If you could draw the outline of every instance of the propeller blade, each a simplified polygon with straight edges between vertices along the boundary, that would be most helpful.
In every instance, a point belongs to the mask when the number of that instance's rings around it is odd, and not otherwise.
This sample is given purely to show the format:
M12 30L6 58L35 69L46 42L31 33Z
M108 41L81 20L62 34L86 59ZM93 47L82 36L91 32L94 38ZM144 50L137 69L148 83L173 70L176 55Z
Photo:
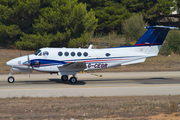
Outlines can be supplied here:
M28 64L30 67L30 64L29 53L27 57L28 57Z
M28 69L32 69L33 69L33 65L32 67L31 64L29 56L29 52L27 50L28 54L27 56L28 64ZM29 74L29 79L30 77L30 72ZM30 68L30 67L31 67L32 68Z
M28 56L27 54L28 65L30 69L30 67L31 65L29 57L29 53L27 49Z
M29 70L31 66L32 68L30 58L29 57L29 53L27 56L27 62L22 63L27 66L28 66Z

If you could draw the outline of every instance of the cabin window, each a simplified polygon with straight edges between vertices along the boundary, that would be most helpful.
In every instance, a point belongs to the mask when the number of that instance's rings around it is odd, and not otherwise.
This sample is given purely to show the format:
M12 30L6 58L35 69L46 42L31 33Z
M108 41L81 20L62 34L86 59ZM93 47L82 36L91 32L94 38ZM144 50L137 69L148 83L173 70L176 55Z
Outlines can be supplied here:
M75 52L71 52L71 56L75 56Z
M83 53L79 52L76 54L80 57L82 54Z
M82 54L86 57L89 55L87 54L89 53L85 52Z
M69 52L65 52L64 55L67 56L69 55Z
M40 50L39 50L34 53L36 55L37 55L42 51Z
M49 52L48 51L44 51L43 54L43 56L48 56L49 54Z
M110 53L108 53L104 54L108 57L110 56Z
M61 56L64 54L60 51L59 53L58 51L58 55Z

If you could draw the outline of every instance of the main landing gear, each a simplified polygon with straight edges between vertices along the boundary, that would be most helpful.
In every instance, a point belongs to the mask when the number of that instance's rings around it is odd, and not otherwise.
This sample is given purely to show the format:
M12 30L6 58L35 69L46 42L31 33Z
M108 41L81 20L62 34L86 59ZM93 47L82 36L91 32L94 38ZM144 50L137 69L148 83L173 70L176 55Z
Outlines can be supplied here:
M68 76L66 75L62 75L61 78L62 81L67 81L68 80Z
M77 78L75 77L71 77L70 80L71 83L76 83L77 82Z
M72 75L74 76L69 79L71 83L76 83L77 81L77 77L76 79L75 75ZM62 81L67 81L68 80L68 76L66 75L62 75L61 78Z
M7 80L9 83L14 83L15 79L12 75L13 75L13 65L11 68L11 73L8 75L10 75Z

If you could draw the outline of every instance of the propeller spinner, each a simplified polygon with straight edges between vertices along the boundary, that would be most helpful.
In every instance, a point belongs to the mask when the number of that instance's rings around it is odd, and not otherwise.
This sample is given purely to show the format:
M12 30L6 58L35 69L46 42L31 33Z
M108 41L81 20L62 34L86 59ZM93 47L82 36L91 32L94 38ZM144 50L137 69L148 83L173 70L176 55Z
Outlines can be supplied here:
M27 60L29 60L25 62L22 64L30 67L31 66L31 62L29 58L29 55L27 55Z

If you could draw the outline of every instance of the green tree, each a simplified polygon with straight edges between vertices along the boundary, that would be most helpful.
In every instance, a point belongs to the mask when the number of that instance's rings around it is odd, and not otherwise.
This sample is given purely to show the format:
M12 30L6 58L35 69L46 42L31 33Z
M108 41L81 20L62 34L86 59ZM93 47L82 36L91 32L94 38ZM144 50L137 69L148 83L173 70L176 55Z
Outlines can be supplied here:
M3 45L7 44L12 45L12 43L14 43L19 37L22 33L19 27L20 26L14 25L6 26L2 24L0 24L0 43L5 43Z
M159 54L164 55L170 55L172 51L172 50L167 41L165 40L159 52Z
M102 8L100 7L105 7L105 5L106 1L109 1L107 0L78 0L79 3L82 3L80 2L88 4L87 5L88 12L90 9Z
M169 31L169 32L166 38L166 43L167 41L168 45L172 51L173 52L177 54L180 54L180 31L178 30L173 30Z
M158 20L162 19L163 18L162 15L164 15L166 17L170 15L173 11L177 9L177 1L180 1L178 0L78 0L79 4L81 2L86 3L88 7L87 8L88 10L93 9L95 12L98 19L98 27L96 28L96 32L103 33L101 32L105 32L107 33L114 30L119 30L121 33L122 21L123 21L129 18L131 14L129 13L138 13L143 15L145 21L149 23L151 25L156 25Z
M62 47L63 46L68 46L68 42L71 40L77 41L81 39L85 39L81 46L85 45L88 41L90 36L94 31L97 25L97 19L95 18L95 14L92 10L88 11L86 9L86 4L80 3L76 0L1 0L0 3L0 42L7 44L15 44L16 47L20 49L38 49L39 47L52 46ZM74 47L77 47L78 44L74 45Z
M96 17L98 20L98 24L96 29L95 32L100 33L106 33L106 34L112 31L121 31L122 23L125 19L129 18L131 14L129 12L126 8L126 7L122 5L120 1L116 0L79 0L79 2L81 2L86 3L88 7L87 9L89 10L93 9L95 12Z
M111 1L107 1L105 4L105 6L103 7L98 8L95 10L96 16L98 19L98 25L96 31L100 32L104 32L103 31L107 33L111 31L120 31L122 26L122 22L126 19L130 17L130 14L126 8L122 6L123 5L119 3L115 3Z
M145 21L147 21L151 25L155 25L158 19L161 19L162 15L167 16L173 11L177 9L177 0L0 0L0 42L7 44L12 44L16 43L16 47L26 49L28 45L25 46L26 41L33 42L33 46L37 46L42 47L47 45L60 47L65 46L73 46L75 47L81 45L81 47L88 42L89 36L93 34L94 30L98 33L108 33L114 31L122 32L122 23L130 17L132 13L139 13L143 15ZM47 44L36 44L36 43L41 35L42 43L49 43ZM47 40L46 38L51 39L45 42L42 40ZM76 41L83 41L82 44L80 42L74 43ZM24 38L28 38L27 40Z
M36 50L40 48L41 47L45 47L50 46L51 40L53 37L53 35L52 34L48 34L48 36L46 32L44 35L40 35L39 33L35 34L28 34L30 35L23 33L23 37L21 37L19 38L23 41L19 41L15 42L15 46L18 48L27 50L31 49L35 49Z
M121 0L123 5L128 9L130 13L139 13L143 14L144 18L149 22L149 24L153 25L157 24L157 20L160 19L161 14L162 15L166 16L170 15L173 11L177 9L177 1L179 0Z
M33 34L23 34L23 37L21 37L21 41L16 42L16 47L24 49L31 46L28 45L28 43L32 43L32 45L33 49L35 49L33 46L41 47L50 46L54 46L59 47L68 46L69 41L74 41L78 42L73 44L69 44L70 47L79 47L79 42L83 47L88 41L88 37L92 34L93 34L95 27L96 29L97 19L95 18L95 14L92 10L88 12L87 12L86 8L86 4L80 3L78 4L77 0L54 0L49 7L42 8L40 11L40 15L38 19L36 19L34 24L33 25L34 31L33 29ZM82 43L82 39L84 39L83 41ZM37 42L37 41L41 41L41 42ZM43 44L39 44L42 42Z
M132 45L134 45L146 31L147 30L143 28L149 25L146 23L145 22L143 19L143 18L142 14L133 14L132 17L131 17L123 22L122 27L123 25L122 30L123 33L126 37L126 43Z
M15 0L17 1L11 0L1 0L0 3L0 23L0 40L1 38L0 42L3 43L13 44L17 41L20 40L20 36L22 36L22 33L26 33L28 34L33 32L33 29L32 24L34 23L34 19L37 18L38 18L39 13L41 4L40 5L40 0Z

